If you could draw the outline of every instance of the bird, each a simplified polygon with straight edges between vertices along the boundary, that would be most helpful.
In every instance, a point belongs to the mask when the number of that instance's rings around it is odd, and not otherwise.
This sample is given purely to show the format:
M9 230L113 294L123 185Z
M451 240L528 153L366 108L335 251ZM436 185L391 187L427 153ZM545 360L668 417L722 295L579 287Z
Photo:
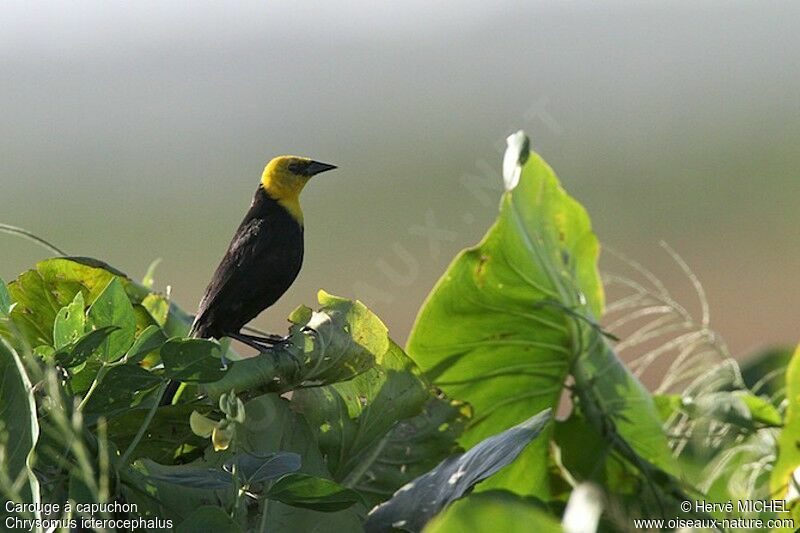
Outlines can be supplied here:
M335 169L335 165L319 162L306 157L284 155L273 158L265 167L251 204L205 290L189 332L189 337L220 339L224 337L232 338L261 351L270 346L286 341L286 337L275 335L256 336L244 333L240 330L263 311L273 305L292 285L301 270L304 253L304 222L299 200L300 193L313 176ZM165 400L169 400L177 388L177 382L168 388Z
M300 193L313 176L338 168L334 165L299 156L278 156L266 165L249 209L234 235L201 300L189 336L199 338L215 338L230 337L257 348L261 343L275 341L274 336L258 337L241 333L241 328L278 300L294 282L301 268L304 254L304 222L299 200Z

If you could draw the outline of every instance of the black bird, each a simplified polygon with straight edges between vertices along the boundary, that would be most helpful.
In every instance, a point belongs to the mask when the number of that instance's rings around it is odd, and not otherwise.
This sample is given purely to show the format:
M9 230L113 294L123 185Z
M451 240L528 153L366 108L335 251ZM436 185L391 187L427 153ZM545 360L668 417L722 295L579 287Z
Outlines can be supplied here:
M266 166L250 207L206 289L190 332L191 336L202 338L221 338L225 336L236 339L258 348L259 343L275 339L241 334L240 329L264 310L274 304L287 290L295 280L301 267L304 253L304 237L303 216L299 202L299 194L312 176L336 168L336 166L297 156L281 156L273 159Z
M276 335L257 336L241 333L242 327L279 299L296 279L302 264L304 249L303 215L299 203L299 194L312 176L338 167L297 156L281 156L273 159L266 166L250 207L228 247L205 292L190 331L190 336L200 338L214 338L231 337L259 350L284 339ZM169 402L178 386L173 382L167 389L165 401Z

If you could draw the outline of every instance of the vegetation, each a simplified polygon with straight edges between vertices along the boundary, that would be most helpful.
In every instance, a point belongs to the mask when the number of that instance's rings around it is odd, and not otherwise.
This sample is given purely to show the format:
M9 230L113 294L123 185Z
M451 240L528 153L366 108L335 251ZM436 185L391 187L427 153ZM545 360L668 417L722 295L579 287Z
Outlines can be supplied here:
M424 303L405 350L392 340L383 322L362 303L320 292L316 310L301 305L289 316L291 341L252 358L242 358L224 342L185 338L192 318L156 289L151 270L140 283L95 258L54 257L0 286L0 484L3 499L18 503L2 508L4 526L43 530L53 526L114 530L315 531L542 531L633 530L635 518L665 519L656 529L676 529L679 524L726 528L720 519L800 519L794 471L800 464L800 353L766 354L742 371L709 327L706 309L697 322L643 266L627 262L643 281L598 272L599 245L584 208L564 191L553 172L520 134L511 137L504 167L506 186L497 220L479 244L458 254ZM642 387L638 375L660 363L663 375L655 394ZM737 502L788 498L787 511L740 507ZM183 383L172 405L160 405L170 380ZM612 304L605 305L604 286L622 293ZM627 367L617 355L623 351L637 353Z

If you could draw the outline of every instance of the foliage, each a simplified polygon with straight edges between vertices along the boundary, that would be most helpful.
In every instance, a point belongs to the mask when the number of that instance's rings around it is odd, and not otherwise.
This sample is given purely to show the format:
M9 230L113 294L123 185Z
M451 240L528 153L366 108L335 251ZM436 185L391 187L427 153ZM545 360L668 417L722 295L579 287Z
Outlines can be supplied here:
M551 411L546 410L528 420L497 435L486 439L463 454L448 458L431 471L415 479L396 492L392 498L371 510L364 528L369 532L391 531L394 527L413 531L421 530L428 521L451 503L470 491L474 485L482 481L512 462L531 440L538 436L551 417Z
M784 517L798 520L799 360L777 350L742 372L710 329L702 288L676 253L668 250L694 283L703 302L703 317L697 323L641 265L628 261L647 283L598 272L599 245L584 207L566 193L555 174L520 133L510 137L504 164L505 188L497 220L480 243L456 256L421 308L406 350L393 341L384 323L362 303L319 291L317 309L300 305L289 317L288 341L249 358L236 353L226 341L186 338L192 317L155 289L155 262L140 283L97 259L61 256L43 261L0 288L0 488L5 501L63 505L55 511L23 506L4 509L3 520L59 519L76 529L88 518L137 520L139 530L172 527L177 531L465 531L566 531L630 529L634 518L723 518L722 511L681 511L682 500L720 502L786 497L792 507ZM641 385L638 376L667 353L675 355L654 395ZM618 355L667 337L662 346L648 348L627 366ZM739 511L736 507L726 517L775 518L773 511ZM632 291L606 305L603 285ZM163 398L171 381L181 385L170 403ZM62 508L67 502L98 504L96 509ZM128 504L126 511L109 512L102 504ZM654 316L654 321L636 327L637 320Z

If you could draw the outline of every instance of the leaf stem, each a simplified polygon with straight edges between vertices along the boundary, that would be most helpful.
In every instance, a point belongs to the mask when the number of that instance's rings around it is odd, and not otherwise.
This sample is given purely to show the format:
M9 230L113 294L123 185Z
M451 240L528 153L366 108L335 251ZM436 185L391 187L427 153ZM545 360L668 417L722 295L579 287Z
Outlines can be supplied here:
M143 437L153 418L161 402L161 399L167 387L168 384L165 380L160 386L156 394L155 399L142 424L139 428L134 438L118 461L118 464L123 465L127 465L129 459L135 449Z
M350 472L341 483L344 487L352 489L356 486L366 472L372 467L375 460L379 457L389 440L391 433L391 429L378 443L370 452L364 461L363 461Z
M86 394L78 405L77 410L82 412L91 397L110 369L103 363L103 364L98 371L96 376Z
M262 514L258 530L259 533L266 533L267 529L266 529L268 517L269 508L269 504L270 500L264 495L264 501L262 510ZM267 493L272 484L272 481L264 488L263 494Z

